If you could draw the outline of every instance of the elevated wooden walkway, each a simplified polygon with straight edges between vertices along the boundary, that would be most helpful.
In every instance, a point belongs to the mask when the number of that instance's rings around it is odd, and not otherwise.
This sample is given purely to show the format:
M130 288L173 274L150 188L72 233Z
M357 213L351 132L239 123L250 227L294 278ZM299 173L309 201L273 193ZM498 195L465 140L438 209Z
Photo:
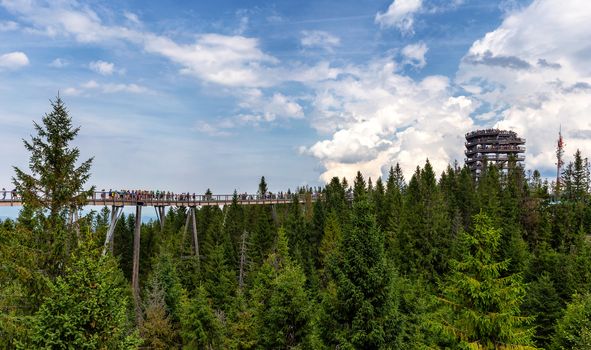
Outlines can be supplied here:
M150 195L111 194L107 192L95 192L92 197L87 198L86 205L95 206L110 206L114 207L137 206L168 207L168 206L181 207L222 206L233 204L233 195L203 195L181 194L158 196L158 197ZM239 205L259 205L288 204L293 201L295 194L271 195L263 196L247 194L242 194L237 196L237 201ZM10 206L17 207L22 206L22 200L19 195L14 194L10 191L0 191L0 206ZM299 195L298 199L301 203L306 201L307 195ZM316 194L311 194L310 197L313 202L317 200L321 197Z

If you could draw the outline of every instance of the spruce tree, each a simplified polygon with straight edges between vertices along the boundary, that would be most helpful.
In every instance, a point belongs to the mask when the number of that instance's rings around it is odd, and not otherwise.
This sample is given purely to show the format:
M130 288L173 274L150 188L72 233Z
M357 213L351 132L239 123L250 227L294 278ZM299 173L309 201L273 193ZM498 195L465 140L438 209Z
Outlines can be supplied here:
M343 231L343 238L338 250L329 260L330 283L325 294L322 307L321 334L326 346L333 348L352 349L356 348L371 349L385 348L396 336L395 325L395 307L393 295L392 272L387 264L384 252L384 237L377 225L368 200L362 197L353 204L352 227Z
M90 176L91 158L77 166L77 162L80 155L79 149L70 145L78 134L80 127L72 127L72 121L65 105L58 95L56 102L50 102L53 110L42 118L42 124L33 123L37 135L31 137L31 141L23 140L26 149L31 153L29 163L30 175L16 166L13 181L17 191L22 196L24 204L35 209L48 210L52 229L59 223L59 219L68 211L76 210L85 204L86 200L94 191L94 187L87 190L83 188Z
M268 257L258 273L252 291L252 299L254 304L255 328L258 348L270 349L312 348L313 325L312 320L312 305L305 287L305 275L299 266L293 262L288 253L288 240L285 231L281 228L278 233L277 240L274 251Z
M223 333L221 322L216 316L207 297L207 293L204 287L198 287L194 292L194 296L190 298L183 297L182 306L183 315L180 321L181 325L181 335L183 342L183 349L219 349L223 341L222 337Z
M402 170L397 162L396 168L392 167L390 169L385 192L384 205L383 211L384 216L381 222L378 216L378 223L381 224L385 235L385 247L387 256L394 259L398 254L398 248L403 205L403 193L406 188L406 186L402 172Z
M366 199L368 192L365 181L362 174L358 171L355 180L354 178L353 193L353 199L355 202L360 201Z
M73 230L66 226L68 216L72 217L93 193L94 187L87 190L83 188L90 176L91 158L77 165L80 152L78 148L71 146L80 129L72 126L71 118L59 95L55 102L51 102L53 110L42 118L42 124L33 123L37 135L31 137L31 141L23 140L26 150L30 152L29 165L30 174L14 166L15 175L13 180L17 193L21 195L24 206L41 218L47 214L47 220L43 219L43 231L38 238L38 249L44 253L39 256L39 264L41 269L54 276L59 274L70 252L76 247L77 239Z
M64 275L49 283L49 294L33 318L32 327L32 342L35 348L46 348L65 349L69 348L98 349L125 349L136 348L141 340L133 333L132 320L130 316L131 293L129 287L117 266L116 260L111 255L101 256L100 251L90 242L82 245L75 253L71 262L67 267Z
M258 195L262 197L265 197L268 191L268 186L267 184L264 176L262 176L260 182L258 186Z
M550 348L558 350L567 349L591 349L591 293L575 296L574 300L568 305L563 316L556 324L555 333Z
M442 287L443 294L440 298L441 310L437 325L446 335L456 343L458 348L483 349L525 349L532 346L531 338L533 331L528 326L532 319L521 315L520 309L525 293L525 287L519 274L504 275L509 267L509 260L495 261L500 241L500 230L494 227L490 218L482 213L474 217L474 232L461 234L460 260L451 259L451 270Z

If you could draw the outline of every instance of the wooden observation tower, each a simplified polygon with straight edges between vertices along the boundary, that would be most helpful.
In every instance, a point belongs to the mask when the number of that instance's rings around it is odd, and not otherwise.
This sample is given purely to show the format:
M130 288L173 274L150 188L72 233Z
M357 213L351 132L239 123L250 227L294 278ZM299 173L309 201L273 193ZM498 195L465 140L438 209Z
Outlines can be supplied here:
M484 166L491 163L495 164L503 171L507 171L510 159L516 161L518 165L522 166L525 159L525 139L518 136L515 132L506 130L494 129L484 129L470 132L466 134L466 149L465 153L466 157L465 162L472 172L473 176L478 179Z

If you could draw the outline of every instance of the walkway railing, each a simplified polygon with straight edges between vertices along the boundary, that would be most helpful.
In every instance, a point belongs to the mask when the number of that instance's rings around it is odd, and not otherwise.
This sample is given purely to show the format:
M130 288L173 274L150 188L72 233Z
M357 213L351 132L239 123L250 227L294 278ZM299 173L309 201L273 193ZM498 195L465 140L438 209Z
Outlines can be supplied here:
M179 194L167 193L161 193L118 191L98 191L86 198L86 205L109 206L124 206L128 205L155 206L183 206L187 207L194 206L227 205L233 203L234 194L214 195L201 195L186 193ZM292 202L296 194L290 193L268 194L264 195L243 193L237 195L237 203L243 205L268 204L283 204ZM22 206L22 198L16 191L0 191L0 206ZM320 193L297 194L299 202L305 202L308 196L312 201L316 201L322 197Z

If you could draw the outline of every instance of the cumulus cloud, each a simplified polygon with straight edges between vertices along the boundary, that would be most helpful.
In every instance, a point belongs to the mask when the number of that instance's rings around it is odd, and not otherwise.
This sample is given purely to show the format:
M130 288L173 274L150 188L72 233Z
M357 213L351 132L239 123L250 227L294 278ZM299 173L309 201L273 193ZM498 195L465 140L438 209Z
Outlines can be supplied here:
M379 24L383 28L396 27L404 34L413 34L414 15L421 9L422 4L422 0L394 0L385 13L378 12L375 17L375 22Z
M275 58L264 53L259 47L258 39L236 36L228 36L217 34L204 34L199 36L194 44L179 44L168 38L160 36L149 34L145 40L144 47L146 51L161 55L183 66L181 73L195 76L205 81L232 87L254 87L269 86L273 84L276 78L271 74L267 74L268 69L265 64L279 62Z
M239 105L242 109L253 111L260 111L260 113L250 114L246 113L239 116L239 119L244 122L271 122L277 119L299 119L304 117L303 107L291 98L277 92L267 97L260 89L249 89L241 92L241 101Z
M99 60L97 61L93 61L89 63L89 68L95 72L100 74L103 75L112 75L115 71L115 67L114 63Z
M399 162L408 176L428 158L438 171L443 170L451 159L463 159L463 134L473 126L470 116L477 106L470 98L463 96L453 97L449 80L442 76L430 76L418 81L396 73L396 64L392 57L376 60L365 65L348 67L343 74L336 78L318 83L315 90L313 124L319 131L329 134L327 138L300 150L306 154L314 156L324 165L325 171L320 177L327 182L334 176L344 176L352 178L358 170L374 179L383 174L387 167Z
M320 48L329 51L333 50L333 48L340 45L340 38L334 35L324 31L314 30L305 30L301 32L302 36L300 42L303 47L308 48Z
M462 61L455 82L474 93L472 97L490 108L483 112L497 127L513 129L527 139L526 163L528 167L544 170L550 173L555 161L553 152L559 126L562 125L563 133L567 138L566 154L572 154L577 147L586 154L591 154L591 136L577 131L591 129L591 119L588 114L591 108L591 67L588 63L591 58L591 44L588 39L591 28L591 9L584 0L561 2L546 0L535 0L529 6L511 10L499 27L474 43Z
M404 64L410 65L417 68L423 68L426 64L425 54L427 53L428 49L427 45L423 42L419 42L419 43L407 45L402 49L403 63Z
M18 69L29 65L29 60L26 54L17 50L16 52L12 52L0 55L0 69L4 69L11 70Z

